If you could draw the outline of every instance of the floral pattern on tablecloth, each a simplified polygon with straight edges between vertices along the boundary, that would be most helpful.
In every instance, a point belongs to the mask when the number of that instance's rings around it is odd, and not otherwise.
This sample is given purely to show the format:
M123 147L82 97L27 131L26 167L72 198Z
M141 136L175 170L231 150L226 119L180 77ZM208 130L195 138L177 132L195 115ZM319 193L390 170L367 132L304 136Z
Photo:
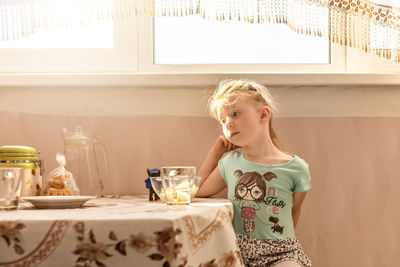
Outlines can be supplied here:
M218 210L213 220L204 228L198 231L197 231L193 221L191 217L187 216L183 217L184 225L189 235L190 239L190 243L192 250L196 250L206 243L212 236L215 232L219 230L223 227L225 223L230 223L232 219L233 214L230 208L225 210Z
M183 232L178 228L174 230L171 226L154 232L152 236L145 233L132 234L128 238L122 239L118 238L114 231L110 231L108 237L109 239L107 243L97 242L93 229L86 231L84 222L78 222L74 224L74 228L77 234L77 239L78 243L73 253L77 258L75 267L97 266L102 267L107 267L106 261L108 257L111 257L119 254L125 256L129 253L129 249L134 249L137 253L146 254L149 259L153 261L160 261L163 267L169 267L173 261L178 261L178 267L187 266L187 255L181 255L182 244L176 240L176 236ZM226 252L218 259L212 259L200 264L199 267L228 267L235 266L240 261L242 261L239 250Z
M23 254L24 253L24 249L23 248L20 244L20 232L25 226L24 224L18 221L7 221L5 222L0 222L0 235L7 244L8 247L12 247L15 253L19 254Z
M125 256L130 252L126 248L134 249L137 253L146 254L149 259L163 262L162 266L170 266L172 261L179 261L179 266L185 266L187 262L187 257L178 257L183 244L177 242L176 237L181 233L181 229L172 229L172 227L165 228L159 231L155 231L152 236L142 233L130 235L128 238L122 239L118 238L114 231L110 230L108 237L109 239L107 243L97 242L93 229L91 229L85 234L85 222L78 222L73 225L77 235L78 244L73 253L78 256L76 263L76 267L90 266L94 265L103 267L107 266L105 260L109 257L114 256L115 252ZM153 247L156 251L150 252Z
M25 267L34 266L46 260L46 259L57 247L62 239L63 236L68 228L69 222L64 220L60 221L57 220L53 222L39 244L31 251L27 253L20 244L21 241L24 236L21 232L22 229L26 228L26 225L18 221L6 221L0 222L0 234L6 236L9 240L13 239L18 245L18 249L14 247L15 253L22 256L22 257L16 260L4 262L0 261L0 266L4 265L9 266L23 266Z
M230 202L226 200L210 199L198 199L189 206L168 206L163 203L150 203L147 199L127 196L118 199L102 198L90 200L82 208L74 209L61 209L35 210L30 203L20 203L18 210L0 214L0 266L14 267L47 266L73 266L80 267L87 266L100 267L104 266L189 267L204 267L243 266L231 222L232 216L232 207Z

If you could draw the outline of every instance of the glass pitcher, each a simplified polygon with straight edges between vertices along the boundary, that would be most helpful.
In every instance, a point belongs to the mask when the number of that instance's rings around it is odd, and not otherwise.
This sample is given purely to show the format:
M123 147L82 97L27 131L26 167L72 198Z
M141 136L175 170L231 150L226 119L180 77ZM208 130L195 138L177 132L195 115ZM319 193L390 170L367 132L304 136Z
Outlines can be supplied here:
M80 195L89 195L102 196L104 187L103 184L103 180L108 178L110 173L109 160L108 153L104 145L97 142L97 139L92 134L84 132L82 126L76 126L74 130L72 131L66 128L62 128L61 131L64 141L64 151L66 159L66 169L72 173L80 190ZM100 160L101 157L104 160Z

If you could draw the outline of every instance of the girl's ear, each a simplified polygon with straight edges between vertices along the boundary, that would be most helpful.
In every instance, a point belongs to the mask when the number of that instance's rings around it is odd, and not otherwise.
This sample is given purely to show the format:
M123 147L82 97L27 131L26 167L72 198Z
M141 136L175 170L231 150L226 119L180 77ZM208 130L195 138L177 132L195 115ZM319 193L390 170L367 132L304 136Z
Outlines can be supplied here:
M261 109L261 120L264 121L269 121L269 120L271 117L271 112L269 107L267 106L263 106Z

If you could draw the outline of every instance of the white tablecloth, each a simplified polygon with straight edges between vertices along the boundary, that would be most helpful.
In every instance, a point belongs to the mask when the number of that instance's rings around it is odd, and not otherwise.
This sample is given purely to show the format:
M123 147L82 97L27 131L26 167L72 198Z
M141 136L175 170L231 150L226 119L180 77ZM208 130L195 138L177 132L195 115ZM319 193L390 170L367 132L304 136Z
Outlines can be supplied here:
M136 266L140 267L155 266L207 266L211 267L224 266L242 266L231 221L233 213L232 205L229 201L222 199L195 199L190 206L168 206L164 203L156 202L150 202L144 197L123 196L116 198L99 198L88 201L82 208L72 209L36 209L29 203L21 203L17 211L0 211L0 266L118 266Z

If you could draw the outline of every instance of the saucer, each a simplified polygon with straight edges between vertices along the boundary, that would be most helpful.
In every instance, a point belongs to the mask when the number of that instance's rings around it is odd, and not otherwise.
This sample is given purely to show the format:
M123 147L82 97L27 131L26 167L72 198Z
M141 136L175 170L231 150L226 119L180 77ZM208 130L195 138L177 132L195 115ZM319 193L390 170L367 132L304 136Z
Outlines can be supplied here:
M96 196L34 196L30 197L22 197L21 199L29 202L39 209L57 209L74 208L78 208L82 206L88 200L96 198Z

